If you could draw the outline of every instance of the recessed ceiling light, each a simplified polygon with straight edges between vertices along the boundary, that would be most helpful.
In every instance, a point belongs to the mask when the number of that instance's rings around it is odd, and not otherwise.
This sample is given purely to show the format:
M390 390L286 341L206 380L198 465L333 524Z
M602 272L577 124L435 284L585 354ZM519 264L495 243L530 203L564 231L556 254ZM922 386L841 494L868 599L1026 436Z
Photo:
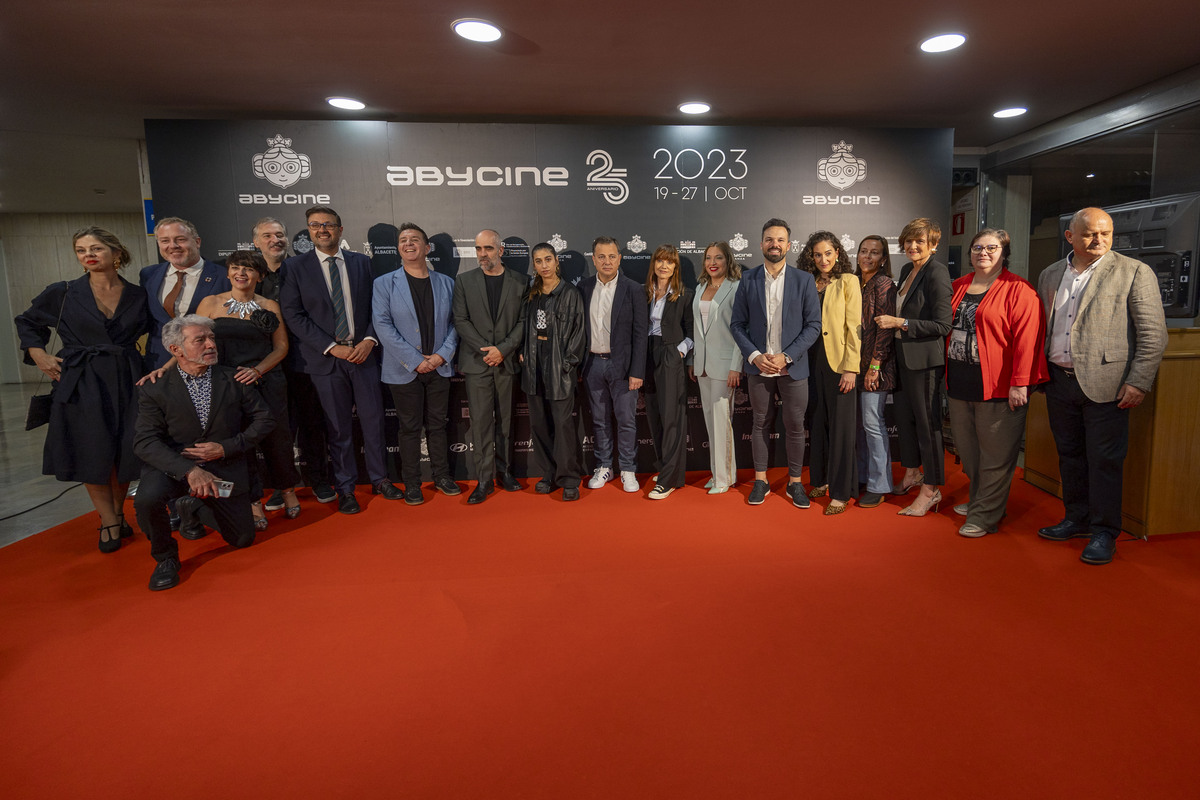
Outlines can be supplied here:
M1085 178L1090 179L1095 178L1095 173L1089 173L1085 175Z
M365 108L365 104L352 98L342 97L330 97L326 99L329 104L340 109L351 110L361 110Z
M964 44L966 40L966 36L959 33L948 33L931 37L923 41L920 46L921 50L931 53L943 52L955 49Z
M1012 107L994 112L993 117L1001 119L1020 116L1027 113L1027 109L1023 107Z
M678 107L681 112L688 114L703 114L710 111L711 107L708 103L700 101L690 101L680 104Z
M452 24L453 30L460 36L471 41L480 42L492 42L501 38L502 32L500 28L494 24L481 19L468 18L456 20Z

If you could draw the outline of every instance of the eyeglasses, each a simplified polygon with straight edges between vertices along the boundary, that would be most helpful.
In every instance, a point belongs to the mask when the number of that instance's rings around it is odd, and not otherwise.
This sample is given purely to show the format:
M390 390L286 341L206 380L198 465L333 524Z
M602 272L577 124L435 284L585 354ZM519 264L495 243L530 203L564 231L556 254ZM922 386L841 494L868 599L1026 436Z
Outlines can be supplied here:
M335 230L341 226L335 222L308 222L307 227L311 230Z
M991 244L993 245L973 245L970 249L972 253L977 255L987 251L988 254L992 254L1002 249L1001 245Z

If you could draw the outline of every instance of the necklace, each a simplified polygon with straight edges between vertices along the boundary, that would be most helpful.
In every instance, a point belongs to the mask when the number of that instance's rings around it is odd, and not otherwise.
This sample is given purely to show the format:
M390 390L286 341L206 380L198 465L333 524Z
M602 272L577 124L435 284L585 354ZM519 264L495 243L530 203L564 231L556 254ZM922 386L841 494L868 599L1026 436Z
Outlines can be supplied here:
M252 298L246 301L240 301L232 297L223 304L227 311L228 316L237 316L242 319L248 318L252 312L263 308Z

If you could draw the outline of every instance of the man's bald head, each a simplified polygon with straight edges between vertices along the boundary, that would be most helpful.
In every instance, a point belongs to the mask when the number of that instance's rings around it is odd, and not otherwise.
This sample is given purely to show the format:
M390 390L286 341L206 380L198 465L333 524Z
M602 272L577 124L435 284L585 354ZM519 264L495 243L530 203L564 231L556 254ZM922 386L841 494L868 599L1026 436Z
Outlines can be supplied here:
M475 237L475 248L479 266L486 274L493 275L500 274L503 269L501 259L504 249L502 241L498 232L492 229L484 229Z
M1112 218L1102 208L1090 207L1076 211L1064 236L1075 252L1071 264L1076 270L1090 265L1107 253L1112 246L1113 226Z

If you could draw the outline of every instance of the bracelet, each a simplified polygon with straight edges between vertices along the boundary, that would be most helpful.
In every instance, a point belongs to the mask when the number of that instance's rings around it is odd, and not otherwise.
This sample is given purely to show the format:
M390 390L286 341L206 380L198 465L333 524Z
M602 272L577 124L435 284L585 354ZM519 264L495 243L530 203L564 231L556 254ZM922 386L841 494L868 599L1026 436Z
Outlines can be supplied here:
M869 365L869 370L877 372L881 370L881 365Z

